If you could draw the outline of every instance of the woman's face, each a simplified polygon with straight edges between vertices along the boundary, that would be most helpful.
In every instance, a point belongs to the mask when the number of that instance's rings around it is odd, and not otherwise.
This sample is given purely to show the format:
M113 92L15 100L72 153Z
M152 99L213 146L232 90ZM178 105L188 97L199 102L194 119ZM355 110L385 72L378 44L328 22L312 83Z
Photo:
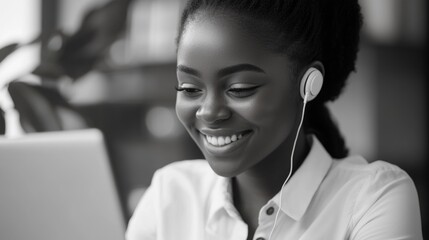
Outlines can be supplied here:
M239 23L231 18L224 17L198 17L188 23L179 43L177 59L177 69L178 91L176 101L176 111L179 119L199 147L212 168L217 174L227 177L235 176L248 170L265 160L280 146L284 147L296 123L300 104L299 85L293 77L291 61L283 54L276 54L267 50L262 43L248 34Z

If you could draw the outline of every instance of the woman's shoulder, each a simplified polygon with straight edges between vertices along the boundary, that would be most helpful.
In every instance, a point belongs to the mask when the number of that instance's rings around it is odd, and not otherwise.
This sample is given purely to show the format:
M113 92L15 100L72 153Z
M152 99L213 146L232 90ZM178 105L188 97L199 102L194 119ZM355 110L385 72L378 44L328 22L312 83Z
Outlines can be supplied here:
M334 181L341 180L337 189L342 189L350 206L350 214L351 239L359 239L366 234L376 234L373 236L380 236L379 239L392 239L398 236L417 236L412 239L418 239L420 222L419 217L419 207L417 191L413 181L409 175L401 168L393 164L379 160L370 163L363 158L358 156L353 156L340 160L334 160L331 171L338 179L332 179L331 183L337 183ZM380 228L389 229L389 231L383 232L379 232ZM409 222L406 225L402 222Z
M331 183L336 181L340 188L346 186L350 193L349 197L355 202L355 211L358 209L362 210L377 206L381 206L388 201L397 201L416 202L417 196L416 188L412 179L404 170L397 166L388 162L379 160L373 162L369 162L360 156L351 156L341 160L334 160L331 170L332 179ZM401 194L397 193L407 193L406 200L402 199Z
M413 181L407 173L399 167L393 164L380 160L372 162L369 162L361 156L350 156L343 159L333 159L331 166L322 184L325 190L335 194L340 191L355 201L362 197L362 201L369 200L369 195L376 199L382 194L399 189L404 188L414 189L415 187Z
M332 165L331 172L344 173L351 178L358 178L362 180L369 179L380 182L389 182L396 179L410 179L409 175L402 169L396 165L389 163L385 161L379 160L373 162L369 162L361 156L350 156L346 158L338 160L334 160Z

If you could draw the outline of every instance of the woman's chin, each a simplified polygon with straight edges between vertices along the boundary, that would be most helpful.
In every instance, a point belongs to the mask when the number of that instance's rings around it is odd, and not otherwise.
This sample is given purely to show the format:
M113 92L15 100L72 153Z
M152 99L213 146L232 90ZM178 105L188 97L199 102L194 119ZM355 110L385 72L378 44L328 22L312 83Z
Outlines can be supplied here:
M207 157L206 155L206 159L208 162L213 171L218 175L224 177L234 177L238 175L244 171L242 166L238 163L236 159L232 159L229 161L226 159L221 159L223 160L212 158L214 157Z

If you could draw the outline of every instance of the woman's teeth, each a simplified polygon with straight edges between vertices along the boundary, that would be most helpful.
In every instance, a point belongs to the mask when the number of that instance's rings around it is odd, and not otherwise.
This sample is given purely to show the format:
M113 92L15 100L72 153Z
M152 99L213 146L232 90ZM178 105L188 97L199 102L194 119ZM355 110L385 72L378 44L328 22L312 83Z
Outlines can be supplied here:
M225 136L227 137L220 136L218 137L205 135L207 140L211 145L218 146L222 146L230 144L242 138L242 134L239 134L238 136L234 134L235 135L229 136Z

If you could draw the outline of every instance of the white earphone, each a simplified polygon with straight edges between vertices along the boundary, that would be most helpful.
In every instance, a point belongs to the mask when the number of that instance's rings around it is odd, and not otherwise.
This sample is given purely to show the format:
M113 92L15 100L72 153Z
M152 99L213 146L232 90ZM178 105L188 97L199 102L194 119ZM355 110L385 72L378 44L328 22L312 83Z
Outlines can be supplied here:
M296 133L294 141L290 158L290 166L289 173L281 188L280 195L279 207L276 214L273 226L270 233L268 240L271 240L272 235L275 229L282 203L283 190L285 186L292 174L293 168L293 161L295 150L296 145L298 138L303 122L305 114L306 103L314 99L315 99L320 92L323 84L323 76L321 72L316 68L310 67L305 73L301 81L300 86L300 93L303 99L303 105L300 122Z
M307 96L307 101L310 101L314 99L318 95L321 90L323 83L323 75L317 68L311 67L306 71L301 81L300 88L300 93L303 99L305 99L306 94Z

